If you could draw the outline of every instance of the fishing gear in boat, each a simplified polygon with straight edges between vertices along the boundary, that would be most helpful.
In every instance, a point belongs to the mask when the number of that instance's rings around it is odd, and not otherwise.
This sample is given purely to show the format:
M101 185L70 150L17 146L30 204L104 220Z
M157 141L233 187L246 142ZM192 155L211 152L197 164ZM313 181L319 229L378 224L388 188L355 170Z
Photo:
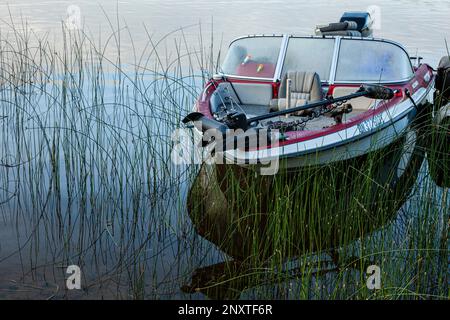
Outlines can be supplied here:
M341 102L345 102L352 99L360 97L366 97L372 99L388 100L393 98L394 92L392 89L378 85L363 85L355 93L337 98L328 99L284 110L269 113L247 119L246 115L244 113L236 112L232 112L226 115L222 120L222 122L205 117L201 112L195 112L191 113L182 120L183 123L194 122L195 127L203 132L212 129L216 129L221 133L225 134L227 129L239 129L246 130L255 126L260 121L294 113L305 110L310 110L319 107L329 106Z
M404 92L405 92L405 96L409 99L417 111L419 110L419 108L415 101L412 97L409 90L407 89L405 89Z
M318 110L313 110L309 112L302 116L300 120L288 121L270 121L266 123L267 127L272 130L279 130L280 132L293 131L299 131L303 130L308 122L312 120L320 117L329 114L329 116L335 119L336 123L341 123L343 114L347 114L352 112L353 108L351 104L344 100L331 105L332 106L324 106Z
M202 148L219 139L222 139L222 150L227 150L234 149L239 145L249 147L251 138L256 142L256 147L260 147L261 143L266 144L270 144L274 137L271 130L280 130L281 136L277 135L276 138L283 139L283 133L293 128L299 129L307 122L313 119L334 111L338 113L346 113L351 112L351 107L344 107L342 110L336 111L337 108L343 105L349 100L360 97L367 97L373 99L389 100L395 95L392 89L378 85L362 85L356 93L337 98L326 99L322 101L271 113L247 119L247 116L243 113L233 111L224 116L220 121L206 117L201 112L192 112L181 121L185 124L193 121L195 127L203 133ZM310 111L308 116L303 119L296 122L287 123L283 125L279 122L269 122L267 126L259 129L257 125L260 121L298 112L304 110ZM237 135L229 132L233 130L240 130ZM318 107L321 107L318 112Z

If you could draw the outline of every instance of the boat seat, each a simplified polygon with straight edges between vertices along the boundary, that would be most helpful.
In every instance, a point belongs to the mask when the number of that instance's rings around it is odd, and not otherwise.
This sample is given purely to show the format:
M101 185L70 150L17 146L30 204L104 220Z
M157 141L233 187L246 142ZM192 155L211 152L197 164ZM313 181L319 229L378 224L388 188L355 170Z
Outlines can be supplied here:
M291 79L291 91L290 108L301 106L305 104L322 100L323 96L320 79L318 74L314 72L288 71L284 77L280 85L278 99L272 99L269 106L271 111L279 111L287 109L286 91L287 79ZM303 115L302 111L294 115Z

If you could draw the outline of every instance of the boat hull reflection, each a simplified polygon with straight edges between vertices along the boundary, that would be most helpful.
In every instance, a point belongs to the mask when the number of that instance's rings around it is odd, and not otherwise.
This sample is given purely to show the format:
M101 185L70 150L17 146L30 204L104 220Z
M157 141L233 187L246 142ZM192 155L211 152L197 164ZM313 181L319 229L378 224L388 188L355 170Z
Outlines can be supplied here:
M238 166L222 165L203 165L191 188L188 199L188 209L190 217L198 233L203 237L218 246L223 252L232 257L233 261L200 268L193 275L192 284L184 288L185 292L201 291L214 298L234 298L246 284L248 266L266 266L272 258L286 259L321 252L329 253L346 246L386 225L394 219L412 191L424 159L424 141L423 123L413 126L395 143L377 153L347 161L336 163L331 166L312 167L295 173L280 173L275 176L259 176L250 170ZM231 280L225 282L224 277Z
M190 191L188 202L189 214L199 234L220 247L225 253L241 261L251 258L263 260L277 254L288 257L342 246L375 230L391 221L405 201L416 179L418 171L424 159L424 155L419 143L421 133L412 129L394 144L375 154L337 163L330 166L312 167L296 173L280 173L275 176L259 176L250 170L238 166L222 165L203 165Z

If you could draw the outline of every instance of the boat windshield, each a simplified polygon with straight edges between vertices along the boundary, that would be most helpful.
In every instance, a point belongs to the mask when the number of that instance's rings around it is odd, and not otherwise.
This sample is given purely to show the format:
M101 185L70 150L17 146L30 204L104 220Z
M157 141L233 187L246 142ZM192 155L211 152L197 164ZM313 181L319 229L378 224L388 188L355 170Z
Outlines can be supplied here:
M238 76L257 78L268 78L272 79L274 76L283 37L252 37L250 38L243 38L232 43L222 66L222 71L224 74Z
M349 39L342 39L339 54L336 73L336 81L341 82L393 82L407 80L412 77L413 72L410 60L406 52L398 46L389 42L375 41L365 41Z
M287 38L280 36L254 36L236 40L231 45L223 63L221 73L230 76L276 80L281 79L286 72L291 71L317 72L322 81L330 83L336 82L341 83L359 83L370 82L383 83L408 81L413 75L413 69L408 54L399 45L386 41L373 39L349 38L320 38L291 36ZM283 56L279 59L281 49L283 48ZM277 66L278 62L284 65Z
M328 81L330 73L333 57L335 39L329 38L324 39L308 38L295 38L291 37L289 41L282 71L284 75L287 71L294 71L317 72L320 78L320 79Z

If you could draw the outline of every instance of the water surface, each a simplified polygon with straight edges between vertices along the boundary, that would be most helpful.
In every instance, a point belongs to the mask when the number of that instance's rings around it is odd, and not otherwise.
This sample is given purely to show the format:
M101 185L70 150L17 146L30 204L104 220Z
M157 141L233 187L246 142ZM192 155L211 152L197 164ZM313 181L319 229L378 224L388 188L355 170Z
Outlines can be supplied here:
M293 33L311 35L315 25L336 21L344 11L365 10L370 6L378 6L381 27L374 31L375 36L401 42L412 55L420 55L434 67L446 52L445 39L449 32L450 1L347 1L141 1L41 1L17 0L0 4L0 34L2 52L6 52L10 43L21 42L14 37L30 29L30 41L36 45L35 37L47 38L56 51L64 47L61 25L66 18L68 8L79 10L79 26L94 43L102 43L109 61L103 61L105 70L81 68L72 63L70 76L60 69L49 71L49 79L37 81L6 81L1 90L0 119L0 158L3 164L21 164L16 166L0 166L0 299L17 298L189 298L205 298L201 293L187 293L181 289L199 268L231 260L219 248L198 235L187 214L186 199L197 168L175 167L170 164L170 135L179 123L180 117L189 110L201 86L201 70L208 62L196 61L191 71L184 60L176 63L176 49L182 47L183 53L200 48L214 57L235 37L248 34ZM429 195L430 203L440 212L446 207L442 189L436 187L430 179L425 160L413 192L396 219L382 234L401 234L391 246L407 248L411 224L417 224L425 195ZM242 297L298 298L291 288L301 285L289 283L278 286L267 286L263 296L249 289ZM71 264L81 265L83 272L83 291L65 290L66 267ZM4 60L2 79L19 74L17 65ZM171 67L153 67L156 60L148 40L156 41L165 38L157 47L160 63ZM317 293L300 293L301 298L330 297L325 289ZM443 223L438 214L428 220L435 224L438 235ZM400 287L411 279L405 276L392 284ZM397 273L402 273L397 264L402 256L391 259ZM330 286L340 285L336 279L331 279ZM194 59L208 61L207 54ZM28 75L23 79L36 80L35 75ZM180 31L163 38L174 30ZM120 47L120 61L116 56ZM118 28L122 31L111 36ZM175 81L183 75L183 81Z

